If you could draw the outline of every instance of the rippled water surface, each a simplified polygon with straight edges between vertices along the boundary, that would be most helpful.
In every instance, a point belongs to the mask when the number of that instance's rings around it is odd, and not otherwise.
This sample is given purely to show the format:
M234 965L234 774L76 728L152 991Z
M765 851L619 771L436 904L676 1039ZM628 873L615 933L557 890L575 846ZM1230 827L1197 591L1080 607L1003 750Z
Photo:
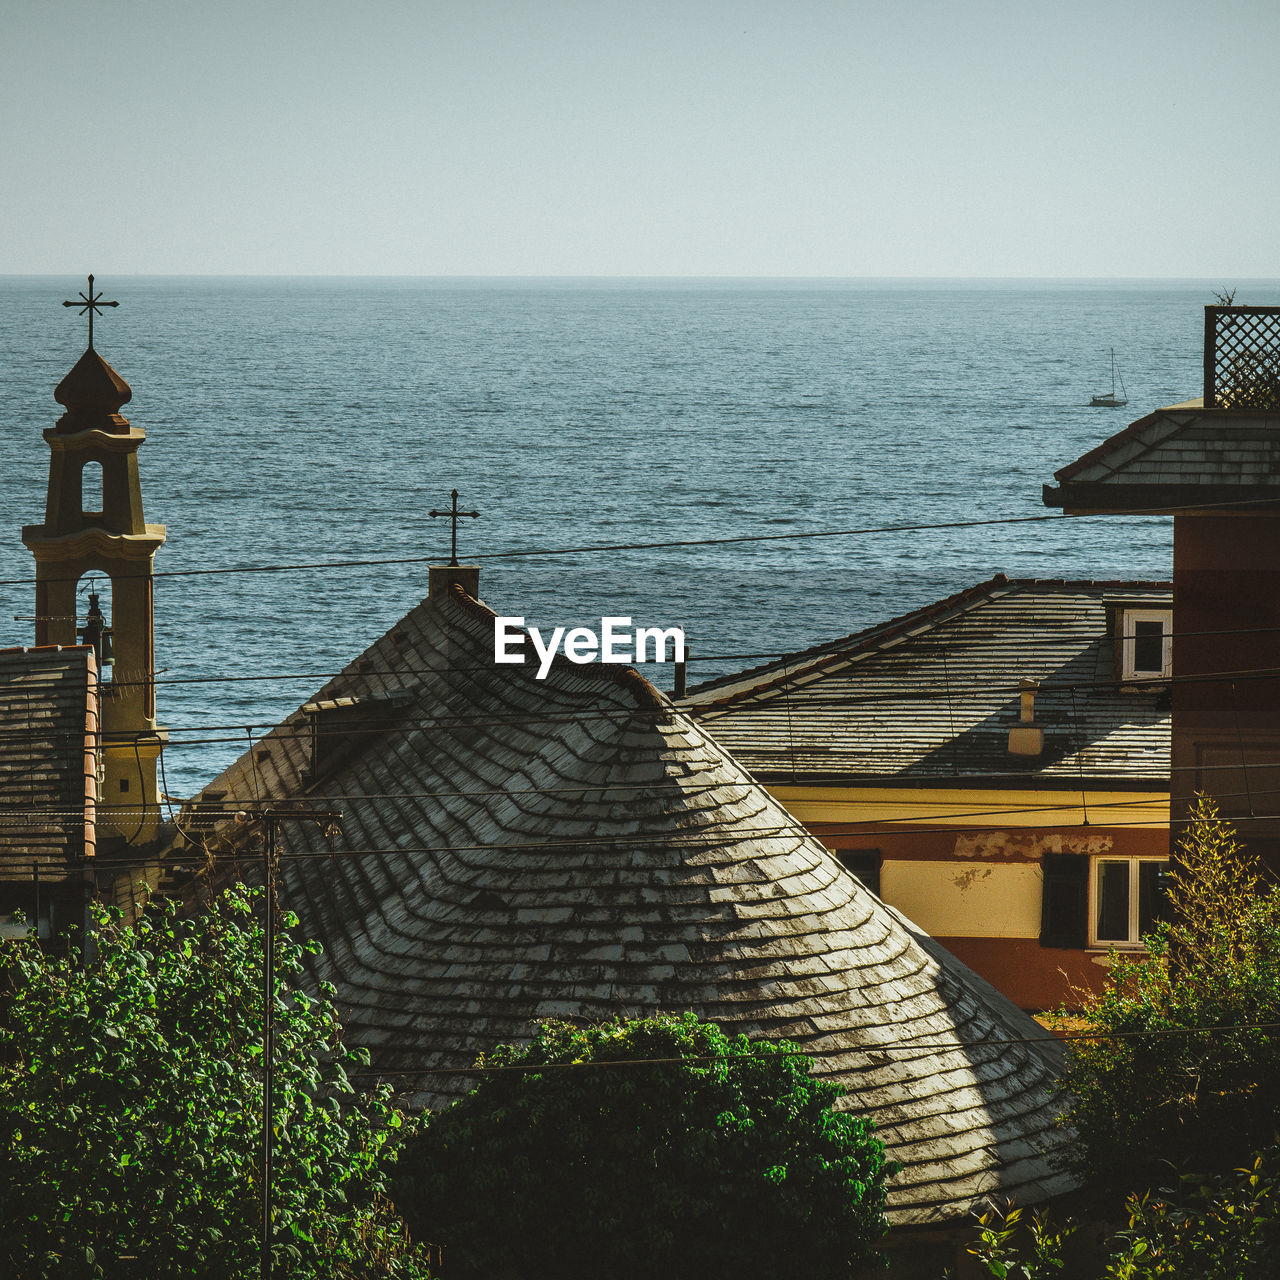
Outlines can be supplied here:
M973 521L1046 514L1040 491L1056 470L1148 410L1199 394L1204 285L759 283L184 280L140 278L99 281L122 306L97 322L96 347L134 388L126 414L149 434L141 455L146 518L168 524L158 570L431 556L447 552L447 522L427 518L455 486L482 517L461 529L463 558L521 550ZM1111 518L866 534L850 537L483 560L482 594L500 613L526 616L533 625L595 624L603 613L687 628L695 654L694 679L751 663L744 655L803 647L917 606L990 576L1167 578L1171 567L1170 527L1160 518ZM165 764L171 793L189 793L345 663L425 594L426 565L401 565L160 578L155 592L161 717L175 731ZM49 454L40 434L59 415L51 392L84 348L83 321L59 305L82 281L0 279L3 377L0 566L0 587L0 646L31 642L32 566L19 527L42 519ZM1128 410L1087 409L1089 395L1108 388L1113 346L1129 393Z

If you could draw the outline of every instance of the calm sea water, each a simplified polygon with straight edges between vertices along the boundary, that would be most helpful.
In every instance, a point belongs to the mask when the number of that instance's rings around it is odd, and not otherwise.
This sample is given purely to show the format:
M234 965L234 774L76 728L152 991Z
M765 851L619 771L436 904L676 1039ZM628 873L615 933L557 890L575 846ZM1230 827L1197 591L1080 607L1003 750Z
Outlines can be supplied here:
M158 569L447 555L447 522L427 518L458 487L463 506L483 512L460 531L462 558L521 550L1044 515L1040 492L1054 471L1147 410L1199 394L1203 305L1214 300L1208 283L1134 285L872 282L661 282L183 279L100 280L121 306L97 322L96 347L134 388L126 414L149 434L141 455L146 516L169 526ZM1111 518L750 544L483 560L482 596L498 610L538 625L597 624L601 614L631 615L640 624L685 625L696 655L692 679L751 664L746 655L804 647L925 603L992 575L1161 579L1171 573L1171 530L1161 518ZM425 594L425 564L158 579L156 597L161 719L174 729L165 764L171 794L193 792ZM84 348L84 321L59 306L83 281L0 277L0 349L3 371L0 567L0 588L0 645L31 643L32 565L18 529L42 519L49 454L40 434L60 413L51 392ZM1112 346L1129 392L1128 410L1088 409L1088 396L1109 387ZM1241 289L1239 301L1273 302L1280 290L1264 283Z

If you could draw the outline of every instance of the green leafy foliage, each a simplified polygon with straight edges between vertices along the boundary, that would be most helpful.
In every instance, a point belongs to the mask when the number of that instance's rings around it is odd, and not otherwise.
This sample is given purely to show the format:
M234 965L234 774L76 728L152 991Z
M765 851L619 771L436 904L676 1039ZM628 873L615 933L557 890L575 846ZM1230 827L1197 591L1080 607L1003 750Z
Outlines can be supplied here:
M397 1202L414 1232L444 1247L442 1274L449 1280L517 1272L524 1280L713 1279L737 1274L805 1276L809 1280L849 1276L883 1233L885 1160L867 1122L832 1109L843 1088L810 1077L810 1063L787 1044L726 1037L719 1028L687 1014L582 1027L559 1021L542 1022L528 1046L501 1046L479 1063L493 1069L475 1089L409 1142L397 1171Z
M1118 1280L1155 1280L1159 1278L1194 1277L1198 1280L1269 1280L1280 1271L1280 1182L1277 1178L1277 1150L1273 1147L1256 1157L1251 1165L1214 1176L1185 1176L1175 1187L1128 1198L1128 1226L1115 1237L1116 1250L1105 1274Z
M1117 961L1104 991L1084 1008L1088 1029L1099 1036L1072 1041L1065 1080L1069 1124L1077 1134L1069 1161L1085 1183L1126 1193L1168 1181L1170 1168L1214 1175L1251 1160L1259 1142L1280 1130L1280 1025L1280 1004L1280 895L1262 879L1258 864L1243 851L1210 800L1200 798L1182 842L1170 894L1169 917L1146 942L1151 957Z
M0 1274L81 1280L207 1276L230 1280L257 1275L260 1266L262 1081L263 930L254 905L261 896L239 888L224 893L198 918L180 919L171 903L153 904L135 928L122 927L117 914L97 911L96 955L87 967L45 955L32 940L0 943L0 967L10 991L0 1031ZM281 931L277 937L273 1201L275 1274L295 1280L312 1277L425 1277L426 1267L385 1200L387 1171L404 1129L384 1093L357 1098L347 1068L366 1059L343 1046L335 1007L298 989L305 947ZM284 915L284 930L297 926L296 917Z
M1117 960L1103 992L1084 1006L1087 1036L1071 1043L1064 1085L1074 1143L1067 1158L1086 1186L1105 1193L1101 1205L1119 1205L1122 1194L1127 1225L1107 1237L1090 1267L1071 1271L1105 1280L1260 1280L1280 1273L1280 1149L1257 1147L1280 1130L1280 897L1208 799L1198 799L1180 846L1165 920L1146 941L1149 957ZM982 1218L973 1252L991 1277L1039 1277L1062 1265L1062 1244L1070 1228L1055 1230L1044 1220L1019 1224L1016 1212Z
M1106 1280L1269 1280L1280 1271L1280 1177L1276 1174L1280 1152L1273 1146L1255 1157L1251 1165L1214 1176L1183 1176L1175 1186L1127 1198L1127 1225L1105 1238L1092 1265L1073 1258L1070 1274ZM999 1280L1037 1280L1057 1274L1066 1267L1062 1245L1075 1228L1070 1223L1058 1228L1040 1214L1022 1222L1019 1209L1002 1213L996 1210L979 1218L979 1238L968 1251L979 1259L986 1274Z
M997 1280L1046 1280L1062 1272L1065 1264L1062 1254L1064 1242L1076 1229L1069 1223L1056 1227L1046 1212L1041 1211L1025 1214L1023 1209L1009 1205L1002 1208L993 1208L978 1217L979 1238L967 1251L977 1258L989 1275Z

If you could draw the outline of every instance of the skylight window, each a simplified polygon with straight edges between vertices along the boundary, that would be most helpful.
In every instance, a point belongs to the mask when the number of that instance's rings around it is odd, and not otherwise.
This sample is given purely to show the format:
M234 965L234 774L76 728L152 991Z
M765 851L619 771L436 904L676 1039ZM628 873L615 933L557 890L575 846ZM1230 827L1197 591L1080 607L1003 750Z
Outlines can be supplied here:
M1167 679L1171 676L1172 624L1172 611L1167 609L1126 609L1123 614L1121 654L1121 678L1125 680L1144 680Z

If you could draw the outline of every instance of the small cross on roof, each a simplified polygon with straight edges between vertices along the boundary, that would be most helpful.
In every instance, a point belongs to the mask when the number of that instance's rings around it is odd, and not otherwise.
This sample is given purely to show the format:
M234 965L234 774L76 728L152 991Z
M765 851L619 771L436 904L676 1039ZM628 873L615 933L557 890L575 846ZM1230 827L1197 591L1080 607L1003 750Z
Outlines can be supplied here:
M89 316L88 347L93 350L93 322L95 314L102 314L101 307L118 307L119 301L102 301L102 292L94 293L94 276L90 273L87 278L88 282L88 292L80 291L78 300L64 300L61 304L65 307L80 307L79 314L84 315L87 311Z
M451 553L450 566L458 566L457 549L457 532L458 520L463 517L472 518L479 518L479 511L459 511L458 506L458 492L455 488L451 493L451 508L443 510L432 509L429 513L431 518L446 516L451 518Z

